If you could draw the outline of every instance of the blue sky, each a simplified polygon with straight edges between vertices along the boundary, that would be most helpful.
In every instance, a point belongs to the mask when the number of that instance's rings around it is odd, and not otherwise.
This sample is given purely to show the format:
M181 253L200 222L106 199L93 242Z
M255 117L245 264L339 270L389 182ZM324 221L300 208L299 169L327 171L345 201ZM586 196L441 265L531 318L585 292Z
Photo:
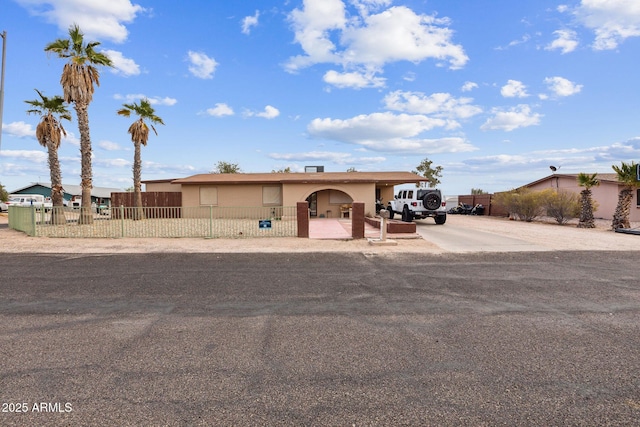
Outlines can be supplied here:
M637 66L640 55L640 3L636 0L490 0L245 0L241 1L109 0L4 0L0 17L0 31L7 31L4 110L0 156L0 182L10 190L38 181L49 182L46 152L35 139L36 116L27 116L25 100L37 99L36 88L49 96L62 95L59 80L64 60L45 54L44 45L58 38L67 38L69 25L79 23L86 40L102 42L99 48L112 58L115 68L103 70L89 111L95 186L125 188L132 185L133 146L127 133L131 120L115 115L122 104L147 97L165 123L143 148L143 180L183 177L211 171L219 160L239 164L243 172L266 172L287 167L302 172L305 165L324 165L326 171L412 171L425 157L444 168L441 188L447 194L466 194L474 187L493 192L510 189L550 174L549 165L558 166L561 173L593 172L610 173L612 164L640 159L640 80ZM79 134L75 120L64 124L68 134L59 151L64 183L80 184Z

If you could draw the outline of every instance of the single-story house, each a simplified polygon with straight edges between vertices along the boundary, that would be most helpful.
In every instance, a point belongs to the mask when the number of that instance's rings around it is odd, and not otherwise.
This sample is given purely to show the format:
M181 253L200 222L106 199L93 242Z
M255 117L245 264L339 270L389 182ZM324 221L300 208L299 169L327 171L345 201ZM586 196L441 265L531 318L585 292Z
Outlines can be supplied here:
M47 197L51 197L51 185L48 183L37 182L13 191L9 194L39 194ZM91 193L92 203L96 203L98 205L110 205L111 195L112 192L121 192L122 189L101 187L93 187ZM65 205L75 197L81 198L82 193L82 187L79 185L75 185L63 184L63 197Z
M597 203L597 211L593 212L596 218L608 219L612 219L617 205L619 192L623 188L623 184L619 182L615 173L605 174L598 173L597 178L601 185L591 188L593 200ZM577 179L578 174L553 174L523 186L534 190L543 190L549 188L573 192L578 194L585 188L579 186ZM640 189L636 189L633 193L632 207L629 220L632 222L640 222Z
M146 192L182 192L182 207L201 206L240 207L275 206L296 206L297 202L308 201L311 217L338 217L348 213L348 207L353 201L365 202L365 214L375 215L376 199L382 200L385 204L394 197L394 185L423 182L424 177L408 172L307 172L303 173L272 173L200 174L185 178L143 181Z

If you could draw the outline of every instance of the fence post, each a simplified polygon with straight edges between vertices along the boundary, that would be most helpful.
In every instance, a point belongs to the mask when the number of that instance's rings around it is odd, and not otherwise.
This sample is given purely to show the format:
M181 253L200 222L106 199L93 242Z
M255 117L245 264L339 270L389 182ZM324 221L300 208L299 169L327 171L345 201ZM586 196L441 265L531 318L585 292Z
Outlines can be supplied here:
M120 209L121 223L121 237L124 238L125 236L124 216L124 206L122 205L120 205L119 211Z
M34 205L32 203L31 208L31 234L29 235L33 236L36 236L36 209Z
M352 204L352 212L353 216L351 220L352 224L352 239L363 239L365 236L364 230L365 202L355 202L355 200Z
M211 205L209 206L210 214L210 224L209 222L210 227L209 238L213 238L213 205Z
M297 237L302 238L309 238L309 213L308 202L297 202L296 208L297 226L298 231L297 233Z

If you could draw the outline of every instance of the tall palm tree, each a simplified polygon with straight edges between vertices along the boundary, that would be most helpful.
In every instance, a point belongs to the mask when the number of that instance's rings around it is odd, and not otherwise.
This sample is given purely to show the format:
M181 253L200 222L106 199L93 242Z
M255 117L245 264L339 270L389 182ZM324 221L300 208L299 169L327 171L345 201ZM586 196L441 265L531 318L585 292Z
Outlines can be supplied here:
M74 24L69 28L69 39L58 39L45 46L45 51L55 53L61 58L68 60L63 69L60 82L62 86L64 100L69 103L73 103L76 111L80 136L81 169L82 205L80 223L93 223L93 218L90 210L91 206L92 173L91 152L92 152L89 126L88 107L92 99L94 91L94 84L99 86L99 72L96 66L112 66L112 61L106 55L95 50L100 42L89 42L85 43L83 34L78 25Z
M61 143L62 135L66 136L66 132L61 123L62 119L71 121L71 116L67 108L63 98L57 95L51 98L44 95L36 89L40 99L24 101L32 107L27 112L27 114L37 114L41 116L41 120L36 129L36 137L40 145L47 148L48 154L48 162L50 170L51 188L51 195L54 209L52 211L52 223L57 224L63 224L66 222L63 209L63 195L61 171L58 156L58 149Z
M623 184L623 186L619 193L617 206L612 221L612 229L615 230L621 228L630 228L629 218L634 188L640 187L640 183L637 179L636 170L637 166L633 161L630 163L621 162L621 166L612 165L613 170L617 173L619 182Z
M591 188L600 184L599 180L597 178L597 173L591 174L579 173L577 177L578 184L584 188L581 192L581 208L578 228L595 228L595 223L593 213L593 205Z
M139 104L135 102L131 104L123 104L123 108L117 111L117 114L126 117L130 117L131 113L137 115L138 119L132 123L128 130L134 145L133 181L134 185L134 205L137 209L134 210L134 219L143 219L142 208L141 183L141 145L147 146L149 131L149 127L146 122L151 122L150 127L157 136L157 132L153 124L164 124L163 120L155 114L155 111L148 99L142 99Z

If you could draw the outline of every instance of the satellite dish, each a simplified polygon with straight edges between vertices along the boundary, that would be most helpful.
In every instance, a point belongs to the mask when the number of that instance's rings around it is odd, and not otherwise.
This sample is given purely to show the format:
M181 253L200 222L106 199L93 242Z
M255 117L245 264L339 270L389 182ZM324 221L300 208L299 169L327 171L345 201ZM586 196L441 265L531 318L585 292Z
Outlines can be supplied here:
M552 172L556 172L557 170L558 169L554 166L550 166L550 168Z

